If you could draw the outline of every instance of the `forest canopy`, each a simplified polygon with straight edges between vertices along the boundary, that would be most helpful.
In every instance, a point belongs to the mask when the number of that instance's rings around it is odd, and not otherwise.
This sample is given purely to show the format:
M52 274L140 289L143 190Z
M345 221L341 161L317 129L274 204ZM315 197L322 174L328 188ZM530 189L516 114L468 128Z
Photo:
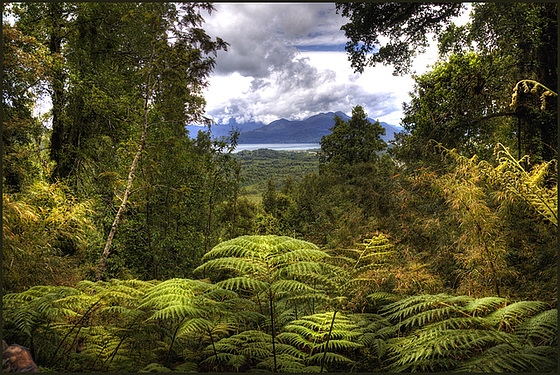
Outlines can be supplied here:
M361 73L380 64L392 65L396 74L407 74L414 59L428 44L427 34L436 33L439 59L429 72L415 76L409 102L403 104L402 132L387 144L381 138L385 130L355 102L350 119L337 118L316 153L298 155L261 150L234 155L238 133L215 140L207 129L189 136L186 125L212 122L206 117L204 93L219 53L228 53L228 42L206 34L203 18L215 9L210 3L104 3L25 2L3 4L2 199L2 276L4 340L26 346L42 372L441 372L551 372L557 370L557 246L558 242L557 3L473 3L468 24L457 27L451 20L464 8L461 3L336 3L337 12L349 20L342 28L348 40L346 50L353 68ZM38 117L33 110L42 96L51 99L52 111Z

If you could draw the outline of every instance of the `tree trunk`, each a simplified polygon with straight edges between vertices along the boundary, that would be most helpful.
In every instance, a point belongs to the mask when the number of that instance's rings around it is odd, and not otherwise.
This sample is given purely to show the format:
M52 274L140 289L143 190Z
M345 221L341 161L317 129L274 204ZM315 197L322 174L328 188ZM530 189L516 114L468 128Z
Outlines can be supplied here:
M110 252L110 248L115 234L126 207L127 201L130 195L135 171L137 165L144 147L147 130L147 123L145 121L139 146L129 172L127 184L122 201L122 202L116 215L107 239L96 273L95 281L99 281L106 266L106 261Z
M122 202L116 215L107 239L96 273L95 281L99 281L106 266L106 262L110 252L110 248L115 234L126 207L127 201L132 189L132 184L135 171L143 150L145 143L148 125L148 107L151 94L151 74L155 52L155 46L152 42L152 51L149 63L145 98L144 102L143 119L143 125L140 143L129 172L127 184L123 197Z
M61 65L55 64L52 71L51 91L52 111L52 128L50 154L51 159L57 163L52 172L52 178L57 179L68 174L60 171L63 169L61 158L62 159L63 134L64 132L62 121L62 112L64 105L64 86L65 76ZM50 3L48 6L48 17L47 24L50 29L49 44L49 52L51 56L60 55L62 51L62 36L63 4L59 3Z

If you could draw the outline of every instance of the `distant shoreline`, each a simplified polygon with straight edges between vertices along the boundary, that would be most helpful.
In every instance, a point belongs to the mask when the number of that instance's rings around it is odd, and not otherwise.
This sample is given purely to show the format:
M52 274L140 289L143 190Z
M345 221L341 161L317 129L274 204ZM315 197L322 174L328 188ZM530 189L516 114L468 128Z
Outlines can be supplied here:
M320 143L283 143L257 144L241 143L235 148L234 153L242 151L252 151L260 149L267 149L277 151L297 151L295 152L315 151L320 148Z

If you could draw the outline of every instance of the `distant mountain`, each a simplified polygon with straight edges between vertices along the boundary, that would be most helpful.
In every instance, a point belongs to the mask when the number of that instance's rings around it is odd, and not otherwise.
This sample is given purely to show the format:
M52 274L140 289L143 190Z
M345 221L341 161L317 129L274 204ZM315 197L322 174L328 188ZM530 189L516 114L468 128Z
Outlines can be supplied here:
M334 116L337 115L345 121L351 118L342 112L330 112L315 115L303 120L296 120L292 121L284 119L277 120L269 124L253 130L242 131L239 138L239 143L249 144L268 143L319 143L322 137L331 133L330 129L334 124ZM384 140L387 141L394 139L394 133L401 131L399 127L382 122L381 125L386 131L386 135L380 137ZM376 121L372 119L367 119L373 123Z
M335 112L322 113L315 115L303 120L291 120L281 119L274 121L267 125L260 122L249 122L241 124L237 124L234 119L230 119L228 125L215 125L211 126L211 130L212 136L218 138L222 136L227 136L232 129L239 129L240 132L239 143L250 144L277 143L319 143L322 137L331 133L330 129L334 124L334 116L337 115L345 121L351 118L342 112ZM384 140L387 141L394 139L394 133L402 131L402 128L382 122L380 122L381 126L386 129L386 135L380 137ZM199 129L208 129L198 126L191 125L186 127L189 130L191 137L196 137ZM367 119L373 123L376 121L369 118Z
M230 131L237 129L241 132L248 131L266 126L261 122L249 122L238 124L235 119L231 118L228 123L229 124L213 125L211 127L211 133L213 137L218 138L229 135ZM208 128L204 126L189 125L185 127L189 130L189 133L192 138L196 138L199 130L207 130Z

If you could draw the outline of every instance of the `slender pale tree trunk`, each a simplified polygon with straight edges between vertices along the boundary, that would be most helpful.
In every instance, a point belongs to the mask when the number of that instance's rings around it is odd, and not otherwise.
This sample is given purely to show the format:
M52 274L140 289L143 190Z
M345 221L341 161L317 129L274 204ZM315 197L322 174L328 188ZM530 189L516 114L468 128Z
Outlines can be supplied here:
M131 193L134 176L136 168L141 156L145 143L148 125L148 107L151 94L151 79L154 55L155 55L155 44L152 40L152 51L148 67L146 91L143 113L143 126L139 146L130 168L126 187L121 204L112 225L100 260L97 268L95 281L99 281L105 269L107 259L110 253L110 250L113 239L126 208L127 201Z

